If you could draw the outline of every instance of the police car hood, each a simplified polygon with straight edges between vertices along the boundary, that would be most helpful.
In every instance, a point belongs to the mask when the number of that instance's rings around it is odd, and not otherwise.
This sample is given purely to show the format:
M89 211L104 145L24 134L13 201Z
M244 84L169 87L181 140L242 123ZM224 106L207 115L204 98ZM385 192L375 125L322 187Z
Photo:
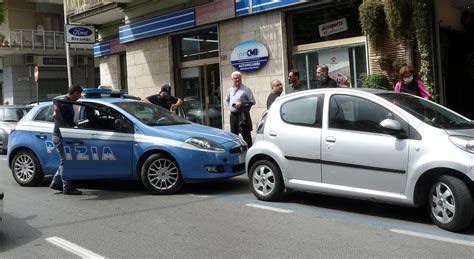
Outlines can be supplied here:
M198 124L185 124L165 126L157 126L153 127L155 130L160 131L161 134L166 134L170 138L177 140L185 141L193 137L198 137L207 139L218 143L223 144L230 142L236 143L240 143L239 138L235 135L231 133L222 130Z

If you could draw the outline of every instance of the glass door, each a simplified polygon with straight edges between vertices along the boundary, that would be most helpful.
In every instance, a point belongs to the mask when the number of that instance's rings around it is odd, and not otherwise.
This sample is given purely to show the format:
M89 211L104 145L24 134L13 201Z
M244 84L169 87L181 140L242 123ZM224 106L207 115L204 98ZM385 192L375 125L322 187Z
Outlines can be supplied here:
M201 124L217 128L222 128L221 97L219 71L219 64L208 64L199 66L183 68L179 69L179 83L181 95L184 102L183 106L188 120Z

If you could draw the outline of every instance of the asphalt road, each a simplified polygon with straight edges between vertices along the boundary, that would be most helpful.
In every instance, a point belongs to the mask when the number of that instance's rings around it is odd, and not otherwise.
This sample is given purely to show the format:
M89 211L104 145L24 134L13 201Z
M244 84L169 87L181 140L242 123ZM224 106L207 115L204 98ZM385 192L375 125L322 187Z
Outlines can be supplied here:
M474 225L466 232L461 234L447 232L433 225L424 209L417 209L297 192L289 192L282 203L259 202L250 192L247 177L241 176L227 181L189 184L178 195L164 196L151 196L139 182L127 181L83 181L74 183L85 193L81 196L65 196L47 187L52 178L46 178L40 187L21 187L13 179L4 157L0 156L0 188L5 192L4 209L4 219L0 226L0 258L92 258L97 257L118 258L273 258L277 257L306 258L354 258L379 257L472 258L474 251Z

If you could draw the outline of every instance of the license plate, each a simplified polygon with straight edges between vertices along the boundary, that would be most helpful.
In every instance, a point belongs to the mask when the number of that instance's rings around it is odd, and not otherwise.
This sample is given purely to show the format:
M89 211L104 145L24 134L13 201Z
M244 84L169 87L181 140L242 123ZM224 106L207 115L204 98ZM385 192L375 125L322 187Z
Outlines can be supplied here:
M244 163L245 161L245 159L246 153L242 153L244 154L240 154L239 157L239 163Z

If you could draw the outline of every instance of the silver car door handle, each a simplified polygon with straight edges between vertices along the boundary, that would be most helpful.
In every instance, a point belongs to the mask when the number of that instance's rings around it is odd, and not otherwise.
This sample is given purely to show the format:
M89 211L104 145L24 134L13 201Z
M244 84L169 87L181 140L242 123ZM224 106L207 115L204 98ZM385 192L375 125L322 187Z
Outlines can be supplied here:
M270 136L275 137L277 136L277 132L273 131L270 131L269 134Z
M327 137L326 140L327 143L335 143L336 141L335 137Z

